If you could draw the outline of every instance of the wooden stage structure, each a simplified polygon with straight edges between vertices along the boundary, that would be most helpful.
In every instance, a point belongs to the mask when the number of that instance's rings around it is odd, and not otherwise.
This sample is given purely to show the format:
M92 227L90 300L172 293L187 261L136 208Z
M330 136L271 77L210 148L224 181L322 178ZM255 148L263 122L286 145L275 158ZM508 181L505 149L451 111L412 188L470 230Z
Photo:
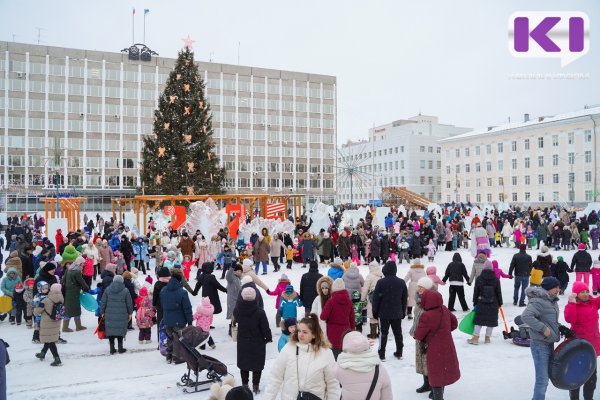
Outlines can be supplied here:
M286 212L291 207L295 222L302 213L302 200L305 195L280 195L258 194L228 194L223 195L140 195L129 198L117 198L111 200L113 218L119 221L122 217L124 212L130 209L135 215L137 226L141 232L145 231L147 222L148 212L157 211L162 207L170 205L172 206L179 205L183 202L191 203L197 201L204 201L211 199L217 203L224 202L224 206L237 204L244 205L252 218L254 218L254 210L258 207L261 216L264 218L266 214L266 205L272 203L283 203L286 207Z
M73 232L81 228L79 225L81 204L86 202L86 198L77 197L65 198L58 198L52 197L50 198L44 198L39 200L44 202L44 206L46 223L48 223L49 219L57 218L58 212L60 212L61 216L67 219L69 232ZM57 210L57 205L59 206L59 210Z

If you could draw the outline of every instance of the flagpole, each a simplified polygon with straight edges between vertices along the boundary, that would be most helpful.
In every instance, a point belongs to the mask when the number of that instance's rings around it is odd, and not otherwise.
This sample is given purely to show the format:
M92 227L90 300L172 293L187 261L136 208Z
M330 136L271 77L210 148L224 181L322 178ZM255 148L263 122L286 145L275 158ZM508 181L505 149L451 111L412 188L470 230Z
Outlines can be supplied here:
M134 33L134 26L135 24L134 19L135 13L135 9L134 7L132 14L132 44L135 44Z
M143 29L143 41L144 45L146 43L145 38L145 24L146 12L144 9Z

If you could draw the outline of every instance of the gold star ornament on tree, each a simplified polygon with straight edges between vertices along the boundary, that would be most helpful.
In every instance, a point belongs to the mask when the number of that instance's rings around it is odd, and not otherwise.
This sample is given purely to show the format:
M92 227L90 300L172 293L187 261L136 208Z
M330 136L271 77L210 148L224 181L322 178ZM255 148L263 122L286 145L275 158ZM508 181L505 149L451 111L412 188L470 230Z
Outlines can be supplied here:
M166 148L164 147L159 147L158 150L159 154L157 155L160 157L164 157L165 155Z
M155 181L156 181L156 185L161 185L162 181L162 175L157 175Z
M183 88L185 92L189 92L190 90L190 84L183 84Z
M187 168L188 172L192 173L193 171L194 173L194 162L187 162Z
M177 96L169 96L169 104L174 104L176 99L177 99Z
M164 124L164 128L165 130L169 130L170 126L170 123L166 122Z
M188 115L192 114L190 112L191 108L189 106L185 106L184 109L184 115Z
M182 38L182 40L184 43L184 48L191 50L195 41L190 38L189 33L186 38Z
M183 136L184 144L191 144L192 136L191 134L184 134Z
M180 80L181 78L181 74L177 73L179 74L176 74L176 80Z
M189 196L194 195L194 191L193 186L187 186L187 191Z

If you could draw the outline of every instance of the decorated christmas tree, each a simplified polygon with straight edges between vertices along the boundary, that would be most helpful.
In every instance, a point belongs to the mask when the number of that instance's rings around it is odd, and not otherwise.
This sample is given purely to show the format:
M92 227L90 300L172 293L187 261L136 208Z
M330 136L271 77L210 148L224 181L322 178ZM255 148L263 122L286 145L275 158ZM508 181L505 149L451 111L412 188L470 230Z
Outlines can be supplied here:
M189 36L185 41L185 46L179 53L174 70L170 73L165 90L159 99L158 109L154 113L153 135L144 138L143 161L141 175L145 194L170 195L218 194L223 192L225 172L219 165L219 159L214 153L210 107L205 96L205 85L194 61Z

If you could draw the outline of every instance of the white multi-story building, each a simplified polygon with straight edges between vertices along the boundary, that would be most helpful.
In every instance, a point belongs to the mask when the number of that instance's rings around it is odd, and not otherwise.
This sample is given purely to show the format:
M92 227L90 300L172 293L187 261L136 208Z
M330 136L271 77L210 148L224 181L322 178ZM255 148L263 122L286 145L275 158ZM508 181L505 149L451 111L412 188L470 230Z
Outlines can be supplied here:
M139 170L144 135L152 134L152 116L176 59L153 57L148 61L130 60L127 54L43 46L0 41L0 183L8 199L9 211L35 209L36 196L55 191L54 176L59 177L59 191L88 197L88 204L95 209L110 208L110 198L135 193L141 184ZM317 198L330 203L335 200L336 78L331 76L204 62L196 62L206 84L206 94L211 105L216 151L227 172L225 185L228 193L268 193L305 194L309 202Z
M523 121L471 132L441 140L443 169L442 178L442 201L447 202L455 201L459 202L492 203L503 201L510 203L540 205L556 204L567 205L583 205L598 199L598 176L600 166L598 162L598 135L600 131L600 105L574 112L532 119L525 113Z
M382 200L382 187L394 186L405 187L409 190L435 201L440 201L441 148L437 142L441 139L464 133L471 129L438 123L438 117L420 115L396 121L369 129L369 140L348 143L338 148L337 161L337 203L367 204L373 200Z

